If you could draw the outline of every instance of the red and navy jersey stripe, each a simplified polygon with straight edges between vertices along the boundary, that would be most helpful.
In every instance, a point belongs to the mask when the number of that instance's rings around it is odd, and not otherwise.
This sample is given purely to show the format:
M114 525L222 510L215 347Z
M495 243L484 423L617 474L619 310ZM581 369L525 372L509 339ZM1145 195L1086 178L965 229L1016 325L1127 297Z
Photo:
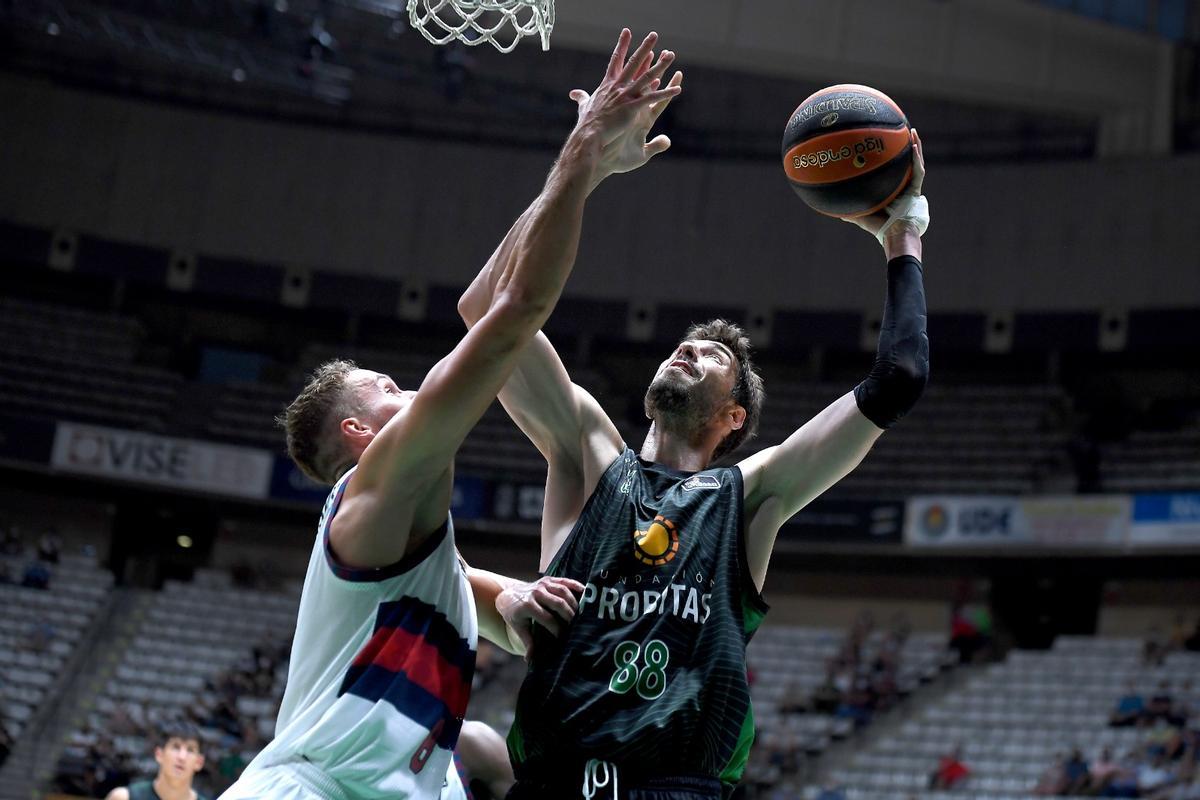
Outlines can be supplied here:
M437 608L414 597L403 597L398 600L380 603L372 636L356 656L341 685L338 695L351 694L374 702L387 701L402 714L436 735L437 746L452 750L458 739L470 694L476 655L469 643Z
M471 789L470 782L471 782L470 775L463 762L459 753L456 750L453 754L453 762L454 766L464 790L466 800L474 800L474 796Z

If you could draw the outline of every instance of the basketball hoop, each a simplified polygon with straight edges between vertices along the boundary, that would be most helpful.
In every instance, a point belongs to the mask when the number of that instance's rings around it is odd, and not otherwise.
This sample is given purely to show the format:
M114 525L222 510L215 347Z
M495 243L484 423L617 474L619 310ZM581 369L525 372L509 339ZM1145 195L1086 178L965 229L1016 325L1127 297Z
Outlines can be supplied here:
M435 45L443 45L455 40L471 46L489 42L501 52L510 52L523 37L539 34L543 50L549 50L549 41L554 23L554 0L408 0L409 23Z

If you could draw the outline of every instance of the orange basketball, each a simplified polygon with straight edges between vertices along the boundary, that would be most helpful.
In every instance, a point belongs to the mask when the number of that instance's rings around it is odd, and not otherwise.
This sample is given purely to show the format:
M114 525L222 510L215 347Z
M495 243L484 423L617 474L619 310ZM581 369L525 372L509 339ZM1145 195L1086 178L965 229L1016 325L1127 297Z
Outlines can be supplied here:
M846 218L865 216L883 208L901 193L911 178L911 138L907 119L898 105L883 93L863 85L841 84L820 90L803 101L792 115L784 131L782 149L784 171L791 186L806 204L822 214Z

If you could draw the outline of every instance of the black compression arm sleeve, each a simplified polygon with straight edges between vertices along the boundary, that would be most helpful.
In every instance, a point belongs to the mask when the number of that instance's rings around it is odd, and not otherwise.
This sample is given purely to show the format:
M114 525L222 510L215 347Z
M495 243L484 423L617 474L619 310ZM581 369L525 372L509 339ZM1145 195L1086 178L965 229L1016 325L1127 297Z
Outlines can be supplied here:
M893 259L888 264L888 286L875 363L867 378L854 389L857 404L862 413L881 429L887 429L912 409L924 391L929 375L929 345L926 330L926 308L920 260L906 254Z

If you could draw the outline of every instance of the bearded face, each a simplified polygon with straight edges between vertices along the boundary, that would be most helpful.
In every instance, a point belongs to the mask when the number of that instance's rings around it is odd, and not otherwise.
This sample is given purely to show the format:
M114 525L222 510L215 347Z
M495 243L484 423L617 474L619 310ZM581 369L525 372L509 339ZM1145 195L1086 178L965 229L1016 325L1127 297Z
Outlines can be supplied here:
M670 427L682 430L695 430L705 425L730 398L735 371L732 355L724 346L710 342L683 342L660 367L644 397L644 409L648 418L662 421Z
M662 416L677 418L689 418L695 415L696 407L696 394L692 391L693 387L672 371L658 373L648 388L644 400L645 415L652 419Z

